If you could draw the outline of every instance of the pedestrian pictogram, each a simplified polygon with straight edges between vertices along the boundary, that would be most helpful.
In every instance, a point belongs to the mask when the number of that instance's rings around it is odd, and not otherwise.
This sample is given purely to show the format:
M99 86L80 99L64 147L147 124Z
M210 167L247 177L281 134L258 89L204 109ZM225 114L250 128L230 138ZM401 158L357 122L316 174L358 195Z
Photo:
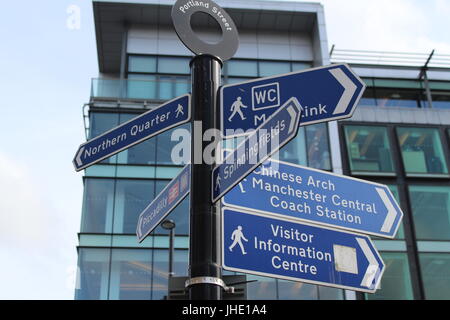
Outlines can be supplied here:
M246 108L248 107L244 105L241 100L241 99L240 95L236 100L231 106L231 110L230 111L232 112L229 118L228 119L229 122L231 122L233 118L238 113L241 119L241 120L245 120L246 118L243 113L241 109L242 108Z
M239 225L236 230L234 230L231 236L231 240L233 240L233 243L229 246L229 250L232 252L234 247L238 244L240 248L243 255L247 254L245 251L244 244L243 246L242 240L246 242L248 242L248 239L246 239L242 231L242 226Z

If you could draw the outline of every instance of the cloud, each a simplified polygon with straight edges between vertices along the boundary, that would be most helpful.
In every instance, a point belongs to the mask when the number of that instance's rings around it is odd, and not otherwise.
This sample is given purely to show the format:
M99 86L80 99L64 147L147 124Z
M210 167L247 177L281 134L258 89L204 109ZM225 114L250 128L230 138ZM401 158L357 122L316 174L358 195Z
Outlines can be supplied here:
M69 248L70 243L61 235L66 231L61 221L56 218L58 214L47 201L43 194L47 191L35 182L28 166L0 151L0 193L2 197L0 204L0 257L2 264L0 275L0 299L73 299L73 286L67 284L74 281L73 276L69 271L74 268L76 263L74 247Z
M15 245L26 244L28 240L33 240L42 241L47 235L41 231L46 229L45 225L47 213L44 203L41 201L39 188L32 183L27 167L8 157L4 154L0 153L0 193L2 196L2 201L0 201L0 246L13 241Z
M425 1L413 0L321 0L313 2L320 2L324 5L329 45L335 44L337 49L351 49L377 51L390 51L424 53L429 53L434 48L441 53L450 53L450 48L448 32L449 28L448 19L450 11L450 2L442 0L429 0Z

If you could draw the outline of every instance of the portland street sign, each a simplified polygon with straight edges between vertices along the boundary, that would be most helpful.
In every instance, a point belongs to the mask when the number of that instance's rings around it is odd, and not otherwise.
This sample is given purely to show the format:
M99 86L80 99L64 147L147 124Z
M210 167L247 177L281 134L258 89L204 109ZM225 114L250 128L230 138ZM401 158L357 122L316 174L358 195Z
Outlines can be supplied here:
M240 144L239 144L235 150L225 157L222 163L214 168L212 174L212 201L214 202L221 198L224 194L243 179L248 174L261 163L271 155L278 151L284 145L295 137L297 133L300 119L301 107L296 98L290 99L274 113Z
M225 10L213 1L209 0L196 1L194 0L179 0L173 5L171 13L173 23L176 32L179 38L187 48L197 55L202 55L206 54L214 56L223 61L230 59L234 55L238 48L239 42L239 38L237 29L232 19ZM215 43L204 42L193 30L191 25L191 21L193 14L200 12L208 15L217 22L220 27L222 32L222 36L219 42Z
M191 165L187 164L183 169L159 194L142 212L139 217L136 232L139 243L143 241L147 235L151 233L176 207L189 193L190 189L190 181Z
M403 214L395 199L387 186L372 182L322 171L280 161L268 160L256 169L223 197L223 205L246 209L312 223L389 238L394 237L401 222Z
M385 268L384 264L369 237L367 236L338 231L327 228L298 223L283 219L268 217L235 209L223 208L222 213L222 259L224 269L231 271L249 273L257 275L304 282L372 293L376 291Z
M73 162L76 171L79 171L134 145L176 126L190 121L190 95L187 94L169 101L154 109L150 110L139 116L110 130L105 133L90 140L80 146L75 155Z
M220 97L221 130L224 137L238 136L256 128L290 98L295 96L301 105L302 113L300 125L305 125L351 117L356 106L365 89L365 83L351 71L347 64L334 64L328 66L248 81L240 83L227 85L221 88Z

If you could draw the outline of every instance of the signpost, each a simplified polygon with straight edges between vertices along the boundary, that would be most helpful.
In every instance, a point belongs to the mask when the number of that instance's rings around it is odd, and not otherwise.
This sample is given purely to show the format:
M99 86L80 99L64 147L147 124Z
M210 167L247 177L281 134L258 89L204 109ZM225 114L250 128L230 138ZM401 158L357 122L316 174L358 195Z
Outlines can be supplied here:
M266 119L275 112L289 99L293 97L297 98L302 107L302 117L300 125L304 126L316 123L341 119L351 117L365 88L365 83L357 76L351 70L346 64L333 64L333 65L280 75L234 84L226 85L220 91L221 130L225 138L241 135L255 129ZM236 132L236 128L242 130Z
M309 222L317 224L389 238L394 237L400 224L403 214L387 186L367 181L335 174L275 160L268 160L256 169L228 193L223 197L223 204L227 206L256 211L280 217L288 217L296 220Z
M226 270L304 282L372 293L377 289L385 268L384 264L369 237L305 224L295 223L284 219L267 217L258 214L224 208L222 214L222 253L223 265Z
M190 189L190 181L191 165L187 164L183 169L159 194L142 212L139 217L136 232L137 237L139 242L142 242L159 224L162 221L167 217L180 202L184 200L189 193Z
M238 183L255 168L270 156L295 137L298 131L301 111L301 107L296 98L291 98L280 108L274 113L250 135L230 154L223 160L223 163L214 168L212 175L212 201L215 202L234 186Z
M389 238L394 237L403 215L387 186L281 162L265 161L296 136L299 126L351 117L365 88L364 82L352 72L346 64L337 64L224 86L220 89L222 63L231 58L237 50L239 42L236 26L230 16L212 0L196 1L178 0L172 8L172 21L180 39L196 56L190 61L192 93L174 99L82 144L76 152L73 162L76 171L82 170L104 159L178 125L190 121L193 129L197 121L201 123L201 137L220 126L225 138L243 135L249 135L219 164L205 162L203 156L210 143L199 138L195 130L191 142L191 161L141 213L137 223L136 233L139 243L190 193L189 278L185 285L192 300L221 300L223 290L229 290L222 279L222 267L229 270L374 293L378 286L385 266L368 236L334 230L330 227L362 232ZM190 19L197 12L205 13L217 21L222 30L222 39L217 43L206 43L193 32ZM234 207L220 209L215 203L224 196L223 204Z
M190 95L187 94L169 101L154 109L148 111L127 122L116 127L99 136L92 139L80 145L75 155L73 162L76 171L82 170L96 163L117 153L167 130L176 126L180 125L189 121L191 116L190 103Z

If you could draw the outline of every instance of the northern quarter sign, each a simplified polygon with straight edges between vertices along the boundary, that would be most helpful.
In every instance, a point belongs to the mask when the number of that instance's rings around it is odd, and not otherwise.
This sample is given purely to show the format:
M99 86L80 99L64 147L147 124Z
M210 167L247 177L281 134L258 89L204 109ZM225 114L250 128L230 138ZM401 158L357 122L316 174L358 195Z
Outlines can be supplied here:
M387 186L385 185L305 167L289 163L273 160L267 160L244 179L222 198L224 205L256 211L277 216L282 216L297 220L358 232L389 238L394 237L400 225L403 214L395 199Z
M248 273L288 280L292 280L353 290L374 293L379 285L385 266L379 254L368 236L349 233L311 225L298 223L283 219L268 217L253 213L223 207L222 212L222 259L224 269L231 271Z
M183 169L159 194L142 212L139 216L136 230L136 234L139 242L142 242L148 234L152 232L159 224L164 219L165 219L190 192L190 179L191 165L187 164Z
M141 115L110 130L105 133L90 140L80 146L75 155L73 162L76 172L84 169L102 160L169 129L189 121L191 116L190 107L190 93L169 101L154 109L148 111Z
M220 91L220 99L221 129L224 137L231 137L245 134L255 129L291 97L296 97L302 107L301 126L351 117L367 85L356 75L352 71L347 64L334 64L328 66L300 71L233 84L223 86Z
M298 131L301 111L301 107L296 98L291 98L254 131L243 141L238 145L236 149L232 152L217 166L213 169L212 176L212 202L215 202L234 186L238 183L255 168L270 156L295 137Z

